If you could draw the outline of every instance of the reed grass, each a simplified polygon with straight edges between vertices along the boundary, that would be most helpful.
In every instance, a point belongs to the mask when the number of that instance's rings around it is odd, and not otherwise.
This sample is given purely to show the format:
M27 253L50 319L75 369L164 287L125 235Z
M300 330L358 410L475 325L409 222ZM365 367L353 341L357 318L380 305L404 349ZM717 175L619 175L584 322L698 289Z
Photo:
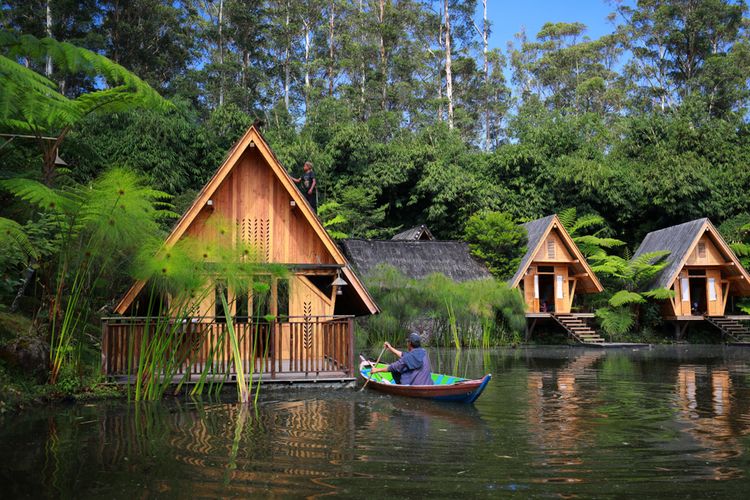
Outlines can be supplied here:
M378 345L385 341L398 344L402 343L405 333L412 330L429 331L431 346L476 347L488 348L497 345L507 345L525 328L525 303L518 290L510 289L505 283L492 279L457 283L440 274L435 274L419 280L409 279L391 266L381 266L365 277L368 288L381 308L381 313L362 322L360 338L370 345Z

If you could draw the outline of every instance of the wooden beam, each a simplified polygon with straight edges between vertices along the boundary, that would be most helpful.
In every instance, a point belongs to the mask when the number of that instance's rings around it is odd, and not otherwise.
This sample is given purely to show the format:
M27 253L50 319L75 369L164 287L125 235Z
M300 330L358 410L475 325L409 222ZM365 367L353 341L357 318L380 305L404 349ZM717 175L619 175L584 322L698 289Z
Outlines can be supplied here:
M722 300L723 298L722 313L723 315L726 311L726 306L730 288L732 283L727 281L725 285L722 281L722 287L721 285L723 295Z
M589 273L585 272L583 273L576 274L571 276L573 278L585 278L589 276Z
M577 281L575 277L572 278L572 283L569 283L569 295L568 310L572 312L572 304L576 288Z

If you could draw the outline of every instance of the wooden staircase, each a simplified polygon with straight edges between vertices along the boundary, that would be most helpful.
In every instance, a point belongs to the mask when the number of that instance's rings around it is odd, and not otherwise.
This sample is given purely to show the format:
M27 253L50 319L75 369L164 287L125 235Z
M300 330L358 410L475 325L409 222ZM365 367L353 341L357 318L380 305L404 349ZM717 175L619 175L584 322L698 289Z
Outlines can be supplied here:
M603 345L606 341L601 336L586 323L585 319L578 317L574 314L552 314L553 318L560 324L573 339L580 343L588 345Z
M722 316L705 316L706 320L717 328L733 343L746 344L750 344L750 330L739 321Z

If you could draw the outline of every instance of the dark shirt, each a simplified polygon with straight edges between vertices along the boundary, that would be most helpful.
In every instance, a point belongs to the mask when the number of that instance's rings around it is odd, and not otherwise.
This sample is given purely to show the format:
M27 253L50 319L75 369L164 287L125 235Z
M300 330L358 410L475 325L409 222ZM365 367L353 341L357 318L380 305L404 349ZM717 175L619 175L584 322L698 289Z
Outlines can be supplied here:
M400 379L399 383L403 385L433 385L430 362L427 352L422 348L416 348L409 352L405 352L399 360L393 363L388 366L389 371L394 374L400 374ZM398 375L393 378L398 379Z
M305 193L310 189L315 179L315 173L311 170L303 173L301 178ZM315 189L312 191L315 192Z

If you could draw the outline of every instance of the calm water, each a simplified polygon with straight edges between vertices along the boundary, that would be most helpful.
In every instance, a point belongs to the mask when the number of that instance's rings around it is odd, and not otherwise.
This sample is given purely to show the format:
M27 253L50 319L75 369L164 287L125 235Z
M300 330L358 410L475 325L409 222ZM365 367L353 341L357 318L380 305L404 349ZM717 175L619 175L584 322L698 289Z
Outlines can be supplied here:
M266 391L257 413L232 403L178 401L141 405L111 402L31 411L0 420L0 497L216 497L220 496L253 497L415 497L615 498L634 497L685 498L747 498L750 491L750 348L684 346L608 352L575 348L513 350L463 353L458 371L472 377L491 370L494 378L475 406L441 404L382 396L368 390L362 393L350 389ZM452 372L453 354L433 355L433 367Z

